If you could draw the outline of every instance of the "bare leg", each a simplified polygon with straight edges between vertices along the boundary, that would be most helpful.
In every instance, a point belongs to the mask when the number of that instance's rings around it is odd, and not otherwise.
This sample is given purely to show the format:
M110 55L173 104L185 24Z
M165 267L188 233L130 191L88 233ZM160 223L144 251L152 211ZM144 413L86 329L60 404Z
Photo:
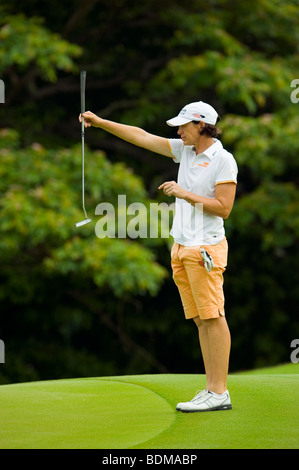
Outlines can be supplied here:
M207 329L205 324L204 321L200 320L199 317L192 318L197 326L200 345L204 364L206 379L206 388L208 391L211 384L212 386L212 371L210 353L209 341Z
M231 341L229 329L225 317L221 316L217 318L205 320L201 320L197 317L193 319L198 328L199 338L205 368L207 384L207 389L216 393L221 394L227 390L227 379Z

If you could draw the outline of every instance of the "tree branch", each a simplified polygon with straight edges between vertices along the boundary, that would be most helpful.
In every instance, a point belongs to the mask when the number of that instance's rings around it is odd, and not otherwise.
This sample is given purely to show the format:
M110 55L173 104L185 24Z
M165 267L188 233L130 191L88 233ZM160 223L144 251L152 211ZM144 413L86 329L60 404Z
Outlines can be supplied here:
M78 27L78 26L86 16L87 14L94 5L100 1L98 0L84 0L83 2L79 2L79 7L73 13L68 20L64 27L63 34L61 34L65 37L69 35L71 31L72 31Z

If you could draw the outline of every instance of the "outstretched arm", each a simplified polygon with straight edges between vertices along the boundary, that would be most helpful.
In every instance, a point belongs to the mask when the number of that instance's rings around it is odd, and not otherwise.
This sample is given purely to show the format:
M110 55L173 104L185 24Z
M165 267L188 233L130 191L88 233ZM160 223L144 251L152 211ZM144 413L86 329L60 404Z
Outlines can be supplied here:
M100 128L132 144L162 155L169 157L173 157L168 141L168 139L151 134L138 127L127 125L104 119L89 111L82 114L84 120L84 127L95 127ZM82 122L81 113L78 120Z

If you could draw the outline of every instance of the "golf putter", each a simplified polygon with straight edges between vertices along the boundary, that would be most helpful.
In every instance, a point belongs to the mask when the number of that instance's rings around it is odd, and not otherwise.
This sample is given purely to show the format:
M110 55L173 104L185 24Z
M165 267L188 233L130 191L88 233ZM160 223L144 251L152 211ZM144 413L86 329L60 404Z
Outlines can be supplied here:
M76 222L76 227L79 227L88 223L92 221L89 217L88 219L87 213L85 207L85 187L84 164L84 119L82 116L81 128L82 150L82 204L83 210L85 217L85 219L77 223ZM86 71L81 70L80 75L80 84L81 106L81 116L85 111L85 93L86 75Z

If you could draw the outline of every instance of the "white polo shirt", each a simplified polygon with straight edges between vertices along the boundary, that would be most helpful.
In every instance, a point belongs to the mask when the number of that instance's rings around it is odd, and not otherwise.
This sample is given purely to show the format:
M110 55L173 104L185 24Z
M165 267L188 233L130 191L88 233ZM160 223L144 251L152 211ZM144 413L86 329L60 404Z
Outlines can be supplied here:
M237 183L237 175L238 171L237 164L232 154L225 150L218 139L214 139L214 144L212 145L202 153L197 155L193 146L185 146L181 139L169 139L169 143L175 162L180 164L177 183L183 188L188 191L207 198L215 198L215 191L216 185L220 183L231 182ZM224 222L222 218L218 216L208 214L202 210L202 204L194 206L182 199L176 197L175 212L172 228L170 233L176 242L182 245L188 246L203 245L214 245L220 243L225 235Z

